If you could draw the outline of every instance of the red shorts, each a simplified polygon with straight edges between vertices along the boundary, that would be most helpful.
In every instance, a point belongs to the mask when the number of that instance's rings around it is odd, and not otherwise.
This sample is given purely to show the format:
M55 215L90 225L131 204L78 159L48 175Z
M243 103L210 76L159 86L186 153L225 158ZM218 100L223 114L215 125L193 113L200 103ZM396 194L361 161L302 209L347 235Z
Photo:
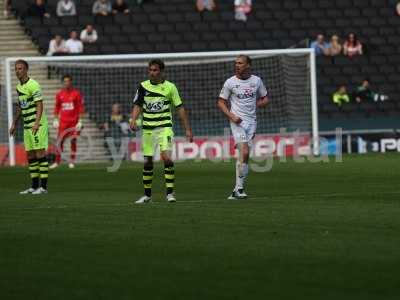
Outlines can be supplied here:
M78 131L75 129L76 123L60 123L59 129L58 132L58 137L60 138L75 137L79 136L80 131Z

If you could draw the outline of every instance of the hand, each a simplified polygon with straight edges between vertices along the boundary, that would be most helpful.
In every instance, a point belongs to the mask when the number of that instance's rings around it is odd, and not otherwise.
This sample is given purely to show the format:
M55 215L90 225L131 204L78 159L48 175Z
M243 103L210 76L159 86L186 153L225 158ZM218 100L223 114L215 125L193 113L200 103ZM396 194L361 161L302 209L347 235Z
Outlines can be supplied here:
M193 141L193 134L191 129L187 129L189 130L186 130L186 134L187 142L188 140L191 144Z
M78 132L79 131L82 129L83 125L81 121L82 120L79 120L76 125L75 128Z
M264 99L258 100L256 106L257 104L257 108L259 108L266 107L268 103L268 99L266 98L262 98Z
M242 119L241 118L237 116L232 114L231 119L232 122L236 124L240 124L242 121Z
M136 131L138 130L138 126L136 122L136 119L135 121L131 119L130 122L130 128L132 131Z
M59 122L58 118L55 118L53 121L53 127L57 129L59 128Z
M16 126L14 122L13 122L9 130L10 137L11 136L13 136L14 138L16 131Z
M34 123L34 124L31 129L33 134L36 135L37 131L38 132L40 125L41 124Z

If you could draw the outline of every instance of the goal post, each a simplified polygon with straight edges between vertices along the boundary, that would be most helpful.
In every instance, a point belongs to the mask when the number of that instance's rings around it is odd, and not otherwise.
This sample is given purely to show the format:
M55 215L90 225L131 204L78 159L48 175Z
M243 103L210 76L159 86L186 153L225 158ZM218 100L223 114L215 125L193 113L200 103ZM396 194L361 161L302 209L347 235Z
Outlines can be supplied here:
M81 56L31 57L20 58L12 57L5 59L5 75L8 127L13 122L13 105L16 101L15 87L16 81L13 69L13 65L17 59L24 59L29 63L33 78L39 76L38 80L42 87L46 106L54 102L55 94L55 86L61 87L60 81L63 74L72 75L75 86L83 91L88 118L96 126L104 121L112 103L120 103L125 114L129 113L134 93L139 82L147 78L147 62L158 57L166 62L166 79L175 82L190 113L195 136L205 138L223 135L223 128L228 127L228 123L217 109L215 104L224 81L234 74L234 58L241 54L249 55L253 61L252 72L263 79L269 93L270 107L258 111L258 132L266 134L278 134L281 128L285 128L289 133L298 130L311 136L312 140L312 150L315 155L319 155L319 143L316 70L315 54L313 49L302 49L259 50L150 54L116 55ZM16 162L15 150L17 144L13 137L8 136L9 156L9 165L14 166ZM184 135L177 119L174 125L177 137Z

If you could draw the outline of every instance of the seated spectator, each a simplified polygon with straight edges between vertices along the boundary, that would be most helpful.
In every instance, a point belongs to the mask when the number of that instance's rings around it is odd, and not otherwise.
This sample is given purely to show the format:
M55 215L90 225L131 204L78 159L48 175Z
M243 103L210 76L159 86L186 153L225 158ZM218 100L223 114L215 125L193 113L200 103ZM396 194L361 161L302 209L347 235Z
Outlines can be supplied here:
M69 53L72 54L79 54L83 52L83 43L78 39L78 35L77 31L71 31L70 36L66 43L66 47Z
M213 11L216 7L214 0L197 0L196 3L196 7L199 12L202 12L206 10L211 11Z
M400 16L400 2L399 2L396 7L396 11L399 16Z
M107 16L111 13L112 9L112 7L110 1L106 0L96 0L93 5L92 9L92 13L97 16Z
M113 15L114 14L122 13L124 14L128 14L130 12L128 4L123 0L117 0L113 3L112 8Z
M93 27L90 23L89 26L88 24L84 30L83 29L80 35L80 40L84 43L93 43L97 41L98 37L97 32Z
M128 119L122 112L120 104L114 103L111 108L111 113L107 121L102 124L100 128L104 129L104 137L107 138L111 137L115 147L118 152L122 142L122 138L127 137L129 133L129 126ZM107 141L106 146L109 150L110 155L111 153L111 149L109 149Z
M234 0L235 12L235 18L236 20L246 22L247 20L247 15L251 12L252 8L252 0Z
M66 48L66 44L64 39L60 36L62 35L55 35L55 37L51 40L49 44L49 48L47 54L47 56L59 55L63 55L67 53L68 53L68 49Z
M7 19L10 15L11 11L11 0L5 0L4 5L4 15Z
M327 55L332 56L336 56L341 54L342 50L342 46L339 41L339 37L337 35L333 35L331 38L330 42L330 46L327 52Z
M375 92L371 90L370 85L370 83L368 79L364 79L360 86L358 87L357 88L354 94L354 97L357 102L360 103L364 101L375 101L373 102L389 100L388 99L390 98L386 95L380 94Z
M318 34L317 39L313 42L311 43L310 48L311 48L315 49L315 54L318 55L329 55L329 50L331 45L325 41L325 38L323 34Z
M26 16L40 17L43 18L50 18L50 14L47 11L44 2L44 0L35 0L34 3L31 4L26 12Z
M344 102L347 103L351 102L350 101L350 97L347 92L347 89L345 85L341 85L335 93L333 94L332 99L334 103L340 107L341 107Z
M350 33L348 36L348 37L343 46L343 54L346 56L350 57L350 58L358 55L362 55L363 53L363 48L361 43L357 38L354 33Z
M57 8L56 13L57 11L57 16L61 17L66 16L75 16L76 14L76 7L74 1L70 0L59 0L58 5L57 3Z

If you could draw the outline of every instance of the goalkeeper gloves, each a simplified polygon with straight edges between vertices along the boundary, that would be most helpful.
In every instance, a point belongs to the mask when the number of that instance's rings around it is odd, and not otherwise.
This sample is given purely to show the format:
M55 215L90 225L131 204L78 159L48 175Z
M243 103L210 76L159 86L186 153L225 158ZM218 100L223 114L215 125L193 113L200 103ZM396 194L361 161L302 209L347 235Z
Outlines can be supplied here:
M83 125L80 119L79 120L76 125L75 127L77 131L80 131L82 129Z
M59 122L58 118L54 118L53 123L53 127L57 129L58 127L59 129Z

